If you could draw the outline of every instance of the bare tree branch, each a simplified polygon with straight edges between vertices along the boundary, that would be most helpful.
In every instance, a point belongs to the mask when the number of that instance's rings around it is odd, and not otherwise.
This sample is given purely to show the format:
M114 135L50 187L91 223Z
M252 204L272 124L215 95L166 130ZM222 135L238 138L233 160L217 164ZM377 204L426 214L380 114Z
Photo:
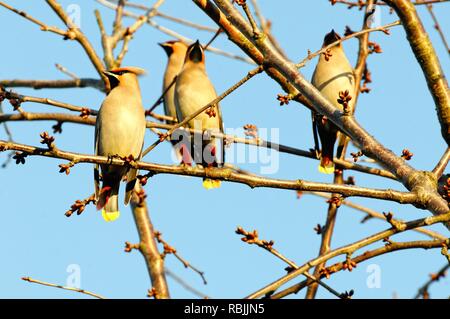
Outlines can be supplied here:
M32 283L56 288L66 290L77 292L82 294L91 296L98 299L104 299L106 298L98 294L87 291L83 289L72 287L64 286L56 284L46 282L38 280L28 277L23 277L22 280Z
M406 249L426 249L441 248L443 241L435 240L431 240L429 241L422 241L400 242L391 242L382 247L367 251L351 259L351 261L356 265L360 263L385 254ZM291 294L295 294L311 283L305 280L270 296L271 299L278 299L283 298ZM345 266L346 262L338 262L322 270L320 278L326 278L333 274L346 269Z
M428 226L437 223L445 222L450 220L450 213L429 217L404 223L402 228L392 228L385 230L363 239L342 247L333 250L323 255L309 261L297 269L291 272L285 276L275 281L270 284L246 297L249 299L254 299L271 293L278 289L282 285L297 277L299 275L320 263L340 255L350 255L357 250L383 239L388 238L393 235L412 229L419 227ZM442 247L442 241L432 241L434 247ZM377 254L390 249L387 245L377 252ZM418 246L413 243L414 248Z
M346 197L355 196L359 196L393 201L404 204L413 204L417 205L422 200L413 193L403 192L387 189L387 190L367 188L345 185L338 185L300 180L291 180L271 179L258 176L239 173L227 168L207 168L179 166L174 166L144 162L127 163L125 160L100 156L88 155L68 152L57 149L51 149L39 148L22 144L9 142L0 140L0 151L13 150L20 151L28 156L40 156L57 158L69 160L74 163L91 163L119 165L131 165L142 170L146 170L154 174L170 174L191 176L215 179L245 184L253 188L258 187L263 187L295 190L300 191L313 191L338 193Z
M49 88L53 89L66 88L82 88L89 87L97 89L101 91L105 90L103 82L101 80L90 78L79 78L81 79L59 80L34 80L22 79L4 80L0 80L0 86L12 88L13 87L29 87L35 89L40 89Z
M170 298L169 291L165 276L164 261L158 250L156 241L155 239L153 226L150 220L147 203L145 200L145 196L142 192L143 190L138 183L136 188L136 192L133 192L131 203L131 207L140 238L139 250L144 257L152 284L152 289L153 287L156 293L155 298L162 299L166 299Z
M277 53L264 37L255 40L251 27L228 1L220 0L214 0L216 6L208 0L192 0L206 13L227 33L231 41L235 43L258 63L271 66L265 68L266 73L276 80L291 96L304 96L311 104L315 111L326 116L357 144L356 145L368 156L375 159L395 175L410 190L421 193L420 197L424 199L423 205L434 214L446 214L449 209L447 203L437 192L437 182L434 176L428 172L417 171L407 164L404 159L398 156L378 142L375 138L360 126L353 115L341 112L335 107L310 83L303 78L292 62L285 59ZM446 225L450 229L450 224Z

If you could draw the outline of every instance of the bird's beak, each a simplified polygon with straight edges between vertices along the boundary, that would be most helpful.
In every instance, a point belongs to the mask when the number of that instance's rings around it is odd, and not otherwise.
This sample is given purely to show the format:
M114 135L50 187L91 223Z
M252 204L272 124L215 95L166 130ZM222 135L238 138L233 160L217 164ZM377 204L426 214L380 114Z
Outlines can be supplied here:
M192 46L189 55L190 60L197 63L203 61L203 49L198 39Z

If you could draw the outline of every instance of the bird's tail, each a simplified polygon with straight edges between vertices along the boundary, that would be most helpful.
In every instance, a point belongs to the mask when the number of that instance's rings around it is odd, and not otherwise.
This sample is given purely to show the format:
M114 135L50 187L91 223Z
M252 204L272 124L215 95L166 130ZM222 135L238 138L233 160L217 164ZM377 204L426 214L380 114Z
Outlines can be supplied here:
M116 182L108 184L104 183L99 195L97 203L97 208L98 210L102 209L102 216L104 220L108 222L116 220L120 215L118 207L118 194L120 183L121 182Z
M210 154L213 159L211 163L211 161L205 163L205 160L203 164L206 167L222 167L224 162L224 150L223 146L221 149L222 153L221 155L221 159L218 159L216 152L216 145L213 144L215 143L209 143L205 148L207 148L206 153L209 157ZM204 178L203 180L203 184L202 184L205 189L209 189L220 188L221 184L221 181L219 180L212 179L208 178ZM203 155L204 157L205 155L205 150L204 148Z
M335 167L333 160L334 154L334 146L335 138L333 141L323 140L322 141L322 149L320 159L320 163L318 167L319 172L326 174L330 174L334 173Z
M322 155L319 166L318 167L319 172L326 174L330 174L334 173L335 167L334 163L333 162L330 157Z
M221 184L221 182L220 180L216 180L208 178L204 178L203 181L203 186L205 189L209 189L220 188Z

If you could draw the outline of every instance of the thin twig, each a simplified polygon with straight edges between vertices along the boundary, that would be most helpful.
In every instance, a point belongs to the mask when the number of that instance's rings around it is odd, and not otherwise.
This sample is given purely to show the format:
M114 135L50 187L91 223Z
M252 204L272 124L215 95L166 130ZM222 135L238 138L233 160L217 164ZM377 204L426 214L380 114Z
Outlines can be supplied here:
M347 245L333 250L323 255L309 261L300 267L300 268L293 271L281 278L262 288L246 297L250 299L258 298L275 291L281 286L320 263L340 255L348 255L366 246L394 235L405 231L419 227L427 226L438 223L447 222L450 220L450 213L441 215L433 216L404 223L404 228L401 229L393 227ZM432 241L434 247L442 246L442 241ZM388 245L382 248L385 250L393 248ZM412 247L418 247L415 243ZM427 244L431 242L428 240Z
M104 84L101 80L92 78L78 78L80 79L60 80L34 80L22 79L4 80L0 80L0 86L7 87L29 87L35 89L40 89L49 88L53 89L66 88L84 88L89 87L94 88L101 91L105 90Z
M189 268L200 276L202 280L204 285L207 285L207 281L204 272L195 267L180 255L175 248L168 244L162 237L162 233L158 231L154 232L155 237L158 242L159 243L163 245L164 250L162 256L164 259L166 255L171 254L172 254L182 263L185 268Z
M165 275L164 260L161 256L158 250L154 234L155 234L153 226L150 219L148 207L145 198L145 194L138 181L131 200L131 208L139 235L140 241L138 247L146 262L148 272L152 283L152 287L155 291L155 298L160 299L166 299L170 298L169 291Z
M429 4L426 6L433 20L435 29L436 29L439 34L444 45L446 49L448 54L450 54L450 48L445 36L445 35L435 14L433 10L433 6L430 4Z
M178 283L184 288L196 296L203 299L209 299L209 296L203 293L189 284L181 277L176 274L172 271L167 268L165 268L166 275L171 278Z
M154 28L170 36L186 43L191 43L195 42L195 41L176 32L164 26L161 26L152 19L150 19L145 22ZM217 48L209 46L206 50L219 55L225 56L225 57L237 60L251 64L255 64L253 60L249 59L249 58L227 52ZM111 9L115 9L116 5L106 0L95 0L105 6ZM141 16L132 12L124 10L123 14L126 16L131 17L138 20Z
M315 57L318 56L324 52L340 43L341 43L348 40L352 38L359 37L362 35L373 32L378 32L376 31L384 32L384 33L390 28L401 25L401 22L398 20L391 23L381 26L372 28L364 29L360 31L353 33L338 40L328 45L313 53L311 53L301 61L296 64L296 68L301 68L305 66L307 62L311 60Z
M433 172L436 176L439 179L443 174L450 160L450 148L447 148L445 152L436 166L433 170Z
M429 279L424 285L419 288L417 293L413 299L417 299L421 297L421 295L424 299L429 296L429 287L434 283L438 281L438 280L446 275L448 269L450 269L450 263L446 263L436 274L431 274Z
M382 247L367 251L355 257L351 258L351 261L356 265L360 263L382 255L396 251L399 251L407 249L429 249L441 247L443 242L436 240L431 240L429 241L391 242ZM278 299L283 298L291 294L296 294L311 283L307 280L301 282L280 291L270 296L271 299ZM320 278L326 278L333 274L346 269L344 266L345 262L338 262L322 270Z
M368 188L346 185L337 185L326 183L313 182L302 180L291 180L273 179L255 175L241 174L230 169L224 168L209 168L178 166L165 165L139 161L132 163L133 167L152 172L154 174L164 174L183 175L222 180L232 182L245 184L253 188L258 187L263 187L285 189L289 189L299 191L312 191L338 193L347 197L354 196L381 199L392 201L404 204L415 204L420 203L420 199L415 193L397 191L389 189L380 189ZM40 156L64 159L77 163L91 163L115 165L119 166L130 165L130 163L122 159L75 153L65 151L57 149L48 149L0 140L0 151L14 150L20 151L29 156Z
M243 241L249 244L254 244L261 248L262 248L278 258L287 264L288 264L291 269L298 269L299 267L292 261L286 257L273 247L274 243L273 241L262 240L258 238L258 234L256 230L252 232L245 231L242 227L238 227L236 231L237 235L243 235L242 241ZM301 275L303 275L314 282L322 286L332 294L339 298L343 299L343 295L338 292L312 275L306 272Z
M175 124L165 135L153 143L153 144L143 151L142 156L143 157L151 151L158 145L166 139L177 129L181 127L186 124L194 118L212 106L218 103L249 80L254 76L262 72L263 68L258 66L256 69L252 70L244 77L239 81L215 99L209 103L188 116L179 123Z
M87 295L94 297L98 299L106 299L106 298L100 295L83 289L72 287L64 286L56 284L54 284L38 280L28 277L24 277L20 279L28 282L46 286L72 291Z
M74 115L62 113L41 113L21 112L23 113L5 114L0 114L0 122L17 121L56 121L62 123L67 122L88 125L95 125L95 116L82 117L78 115ZM260 138L253 139L224 134L217 132L211 132L211 136L225 140L231 143L249 145L271 149L275 150L279 152L307 158L317 160L314 152L298 149L293 147L264 140ZM342 168L368 174L392 179L396 180L395 176L388 171L382 169L360 165L346 160L334 158L334 162ZM150 129L155 128L169 130L173 128L173 125L148 121L145 126ZM179 129L187 130L192 134L201 134L202 131L193 129L181 128ZM84 108L79 106L73 106L66 104L76 111ZM95 110L92 111L92 115L96 114ZM86 110L92 110L87 107ZM159 116L163 119L167 118Z
M348 200L342 200L339 204L344 205L364 213L367 215L362 222L366 221L368 218L366 217L375 218L381 220L386 221L386 217L381 213L362 205L360 205ZM423 228L416 228L412 230L414 231L426 235L434 239L442 240L446 240L448 238L441 234L431 230ZM331 198L329 194L320 193L316 192L312 192L308 194L311 194L323 198L327 199L327 200ZM404 221L394 219L394 220L400 222Z
M56 63L55 66L58 70L67 75L74 80L78 80L80 78L77 75L71 72L65 67L60 64Z

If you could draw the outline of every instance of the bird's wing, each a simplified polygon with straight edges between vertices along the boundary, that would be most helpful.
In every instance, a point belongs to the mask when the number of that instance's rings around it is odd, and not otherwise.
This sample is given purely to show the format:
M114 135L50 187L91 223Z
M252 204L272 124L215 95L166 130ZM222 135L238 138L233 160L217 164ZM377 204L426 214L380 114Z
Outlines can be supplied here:
M131 197L137 181L136 177L138 173L138 169L130 168L127 174L127 180L125 194L124 200L124 204L127 205L130 201ZM144 142L142 144L141 151L137 159L135 159L139 161L142 159L142 155ZM145 135L145 131L144 129L144 133Z
M314 112L311 112L312 120L312 125L314 141L314 147L316 158L319 159L320 157L320 148L318 134L317 118Z
M223 119L220 105L217 102L217 108L216 106L217 112L217 114L219 122L219 128L221 133L224 134L225 134L224 130ZM221 141L221 154L222 158L221 159L222 163L222 167L225 162L225 138L222 138ZM214 95L217 96L217 93Z
M99 197L100 189L100 179L99 166L96 162L96 164L94 164L94 181L95 197L96 201ZM98 155L98 140L97 138L99 134L98 133L99 128L98 127L96 123L95 130L94 150L94 154L97 155Z

